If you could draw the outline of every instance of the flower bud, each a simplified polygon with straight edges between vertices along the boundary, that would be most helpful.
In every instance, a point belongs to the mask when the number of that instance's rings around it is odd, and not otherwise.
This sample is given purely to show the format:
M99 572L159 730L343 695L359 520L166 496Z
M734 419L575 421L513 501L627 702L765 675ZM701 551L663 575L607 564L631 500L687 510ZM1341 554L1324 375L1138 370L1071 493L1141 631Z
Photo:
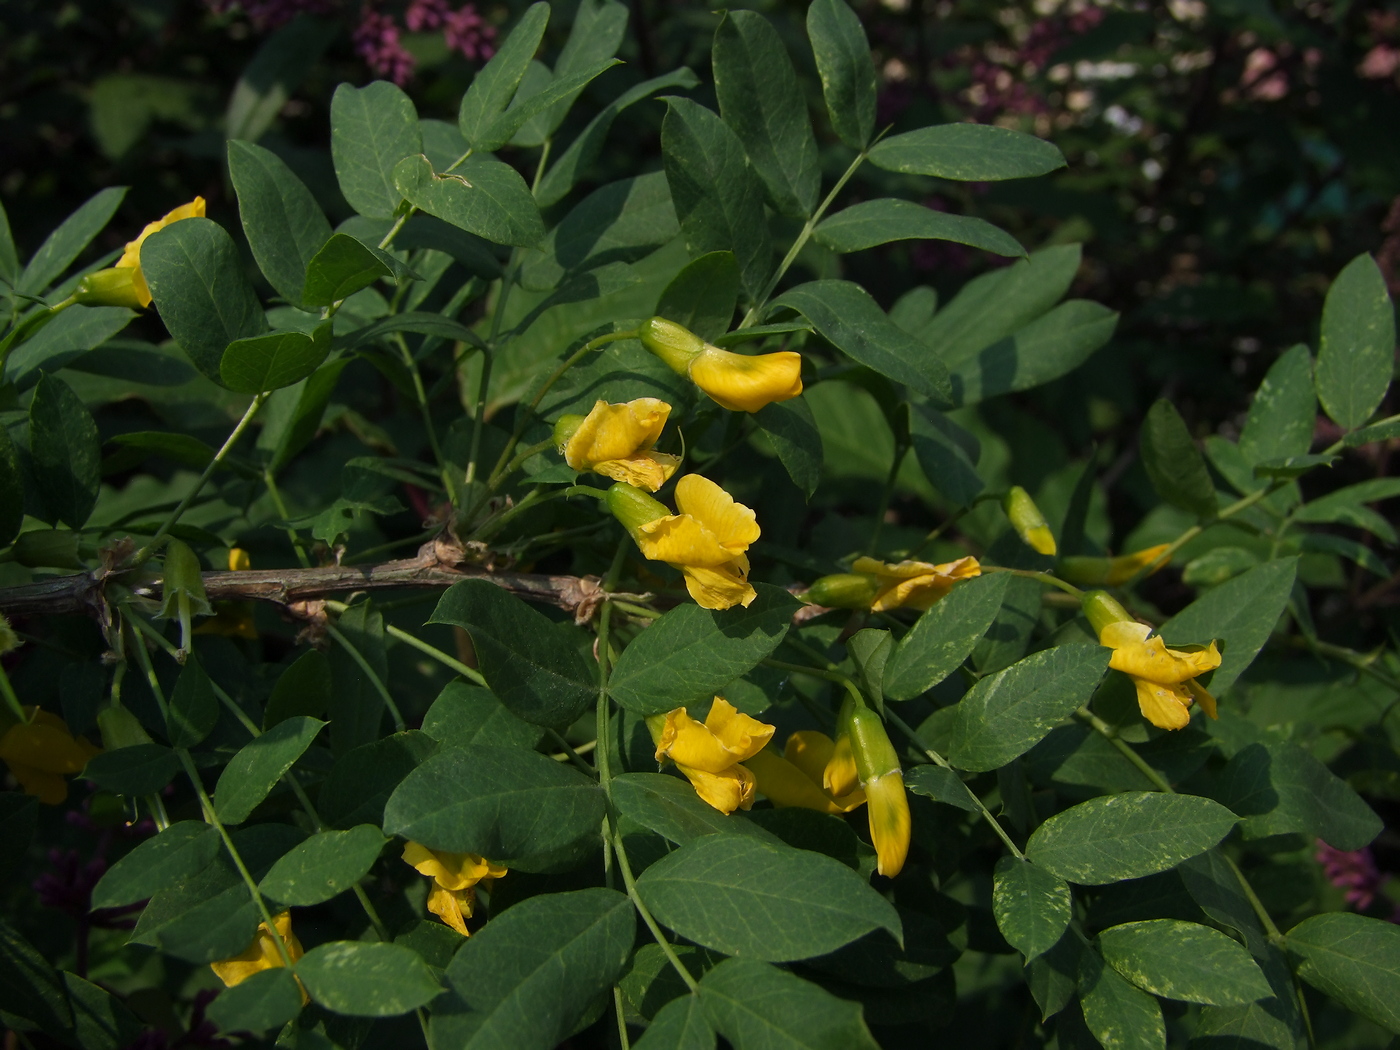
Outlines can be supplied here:
M1003 508L1015 531L1026 544L1041 554L1052 556L1057 552L1056 542L1043 515L1025 489L1019 486L1013 486L1003 499Z
M605 502L613 515L635 539L641 526L659 518L671 516L672 512L663 504L634 486L618 481L607 490Z
M1081 600L1081 608L1097 635L1102 636L1104 629L1112 623L1125 622L1134 622L1134 619L1118 601L1105 591L1097 590L1085 594Z
M20 642L7 618L0 612L0 657L18 648Z
M569 441L578 431L586 417L580 414L567 414L559 418L554 427L553 440L556 448L562 453Z
M145 305L134 283L139 272L135 267L127 266L100 270L83 277L73 293L74 300L80 304L92 306L115 306L141 310Z
M214 612L207 598L202 579L202 568L195 553L183 542L172 538L168 542L163 567L163 603L159 618L179 620L181 628L181 646L176 658L182 662L190 647L191 616L211 616Z
M12 548L15 561L27 567L65 568L79 570L85 568L79 553L80 538L77 533L66 529L41 529L26 532L17 537Z
M858 573L841 573L822 577L813 582L802 597L811 604L830 608L869 609L878 591L878 581L873 575Z
M911 833L911 819L898 756L877 713L863 705L845 703L838 720L843 734L849 737L861 785L867 796L869 826L877 857L877 869L883 876L894 877L901 870L907 857Z
M105 750L113 750L152 742L151 738L137 718L123 706L118 705L102 709L97 716L97 721Z
M1062 579L1075 584L1117 586L1127 582L1144 569L1150 567L1150 574L1158 571L1169 563L1169 559L1160 559L1169 544L1160 544L1129 554L1110 558L1106 557L1071 556L1060 559L1055 570Z
M637 330L637 336L646 348L676 372L683 375L687 373L691 362L706 346L705 341L681 325L658 316L645 321Z

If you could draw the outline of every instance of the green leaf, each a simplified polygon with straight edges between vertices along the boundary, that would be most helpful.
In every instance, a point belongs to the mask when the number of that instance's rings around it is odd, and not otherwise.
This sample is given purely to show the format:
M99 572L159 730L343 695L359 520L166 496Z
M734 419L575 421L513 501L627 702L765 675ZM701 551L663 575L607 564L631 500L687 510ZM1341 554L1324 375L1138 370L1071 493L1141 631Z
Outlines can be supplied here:
M34 385L42 374L55 372L66 365L76 364L87 352L104 343L123 330L136 316L132 311L119 307L84 306L80 309L69 309L50 320L30 338L12 349L4 363L4 378L22 391Z
M1265 1002L1232 1007L1203 1007L1190 1046L1196 1050L1209 1050L1231 1048L1242 1050L1294 1050L1298 1042L1290 1026L1275 1015L1273 1003Z
M732 958L724 961L704 975L700 983L700 998L711 1026L738 1050L877 1050L878 1045L866 1026L859 1004L837 998L811 982L755 959Z
M357 330L346 337L344 345L346 349L352 349L377 340L386 335L401 332L432 336L448 341L459 340L482 349L482 339L470 328L460 322L432 313L410 311L384 318Z
M489 62L476 74L459 107L458 126L467 143L479 153L489 153L501 147L514 133L514 129L498 139L492 135L492 126L505 111L514 96L539 46L550 17L549 3L539 2L531 5L498 48Z
M1348 1008L1368 1018L1393 1033L1400 1034L1400 927L1375 919L1347 913L1315 915L1292 928L1287 935L1287 949L1299 960L1297 970L1299 976Z
M706 253L692 260L677 273L662 293L656 307L656 314L681 325L707 341L712 341L727 331L732 321L738 299L740 276L738 265L733 252L725 250Z
M930 483L956 507L969 507L986 486L975 468L980 456L980 445L977 438L943 414L928 406L913 406L909 416L911 441L920 466Z
M208 1017L224 1032L247 1031L259 1034L271 1028L278 1028L297 1017L302 1008L302 991L291 971L279 966L254 974L232 987L221 992L208 1008Z
M886 664L893 648L893 637L888 629L866 628L858 631L847 640L847 650L856 670L855 680L865 695L877 706L882 705L884 697L883 682Z
M639 895L658 921L689 941L729 954L776 962L807 958L832 951L876 928L885 928L899 941L902 929L895 909L869 886L865 879L838 861L812 852L771 845L748 836L713 835L696 839L651 865L636 882Z
M337 31L332 20L301 16L266 37L235 83L225 115L224 128L227 138L255 142L264 134L315 65Z
M385 805L395 789L414 769L437 750L436 742L424 732L409 731L391 735L349 750L338 759L321 786L318 809L326 826L345 829L364 823L382 824Z
M1385 441L1400 435L1400 419L1391 419L1354 431L1346 436L1344 440L1346 447L1357 447L1374 442Z
M1041 599L1043 588L1034 581L1023 577L1016 577L1007 584L1002 604L985 635L974 645L971 660L978 673L985 676L1009 667L1024 656L1032 633L1038 623L1042 608ZM1019 540L1011 541L1008 533L1008 541L1019 544Z
M1026 982L1039 1009L1042 1020L1046 1020L1064 1008L1077 989L1080 958L1082 951L1081 942L1071 934L1066 934L1052 949L1029 962L1025 969Z
M1192 795L1169 795L1151 792L1127 792L1088 800L1050 818L1032 833L1025 852L1029 860L1065 879L1085 885L1100 885L1162 872L1215 846L1234 826L1238 818L1218 802Z
M576 97L585 86L608 69L620 64L620 60L609 58L567 75L559 74L543 88L522 101L518 96L511 107L494 118L475 146L476 152L492 152L511 140L521 128L534 118L559 103Z
M904 780L908 790L969 812L976 812L979 807L975 798L958 775L951 769L933 765L919 765L905 771Z
M1026 256L1025 249L1008 233L982 219L939 211L903 199L881 198L852 205L823 220L813 232L818 242L839 253L849 253L898 240L923 239L951 241L983 249L1004 256Z
M770 403L751 417L767 436L789 476L809 501L820 483L824 451L820 431L806 399L800 396L786 401Z
M945 405L949 402L949 383L946 369L936 354L895 325L869 294L860 286L849 281L821 280L807 283L787 291L771 304L769 312L785 306L804 315L823 337L856 361Z
M801 219L811 216L820 192L820 167L806 105L788 52L774 27L761 15L745 9L725 12L715 34L712 55L715 90L723 120L737 135L751 164L763 181L775 208L782 214Z
M234 140L227 144L229 170L238 198L241 224L259 267L274 289L291 304L302 304L308 265L331 236L331 228L313 194L277 155L252 143Z
M1142 990L1166 998L1218 1006L1240 1005L1274 996L1271 987L1249 952L1226 934L1206 926L1174 919L1157 919L1120 924L1099 933L1099 948L1109 965Z
M606 992L620 976L632 948L635 932L635 911L626 896L614 890L595 888L534 896L495 916L456 953L445 974L457 997L433 1011L433 1044L468 1050L493 1050L504 1047L551 1048L566 1040L598 996Z
M92 891L92 907L96 909L113 908L135 903L151 896L153 889L179 882L205 868L219 852L221 841L217 831L213 826L196 821L180 821L141 843L107 870Z
M796 599L778 587L758 584L759 597L749 607L715 611L688 604L676 607L657 620L624 650L611 675L608 692L619 705L642 715L662 713L686 704L703 702L722 692L725 687L771 654L785 638L794 611L800 606Z
M1320 839L1340 850L1359 850L1370 844L1383 830L1383 822L1364 800L1343 780L1301 747L1281 740L1250 744L1240 749L1226 765L1212 794L1243 818L1242 829L1248 838L1260 838L1290 833L1301 833L1312 839Z
M996 863L992 905L998 927L1008 942L1030 960L1050 950L1064 934L1071 917L1072 901L1069 887L1063 880L1026 860L1005 856Z
M620 815L678 845L682 845L701 837L714 834L734 834L750 836L771 843L778 840L743 814L723 814L700 799L689 783L676 777L657 773L638 772L621 774L611 780L611 797Z
M1391 477L1374 479L1341 488L1311 501L1293 513L1294 521L1356 525L1371 532L1393 546L1397 541L1396 531L1389 521L1364 504L1391 498L1400 494L1400 479Z
M1167 399L1159 399L1149 410L1141 432L1140 447L1143 465L1156 492L1166 502L1203 518L1213 518L1217 508L1215 490L1204 460L1181 416Z
M898 172L926 175L961 181L991 181L1038 176L1065 166L1065 160L1059 149L1051 143L1029 134L991 125L956 123L926 127L883 139L869 151L869 160L876 166Z
M373 248L346 234L336 233L331 236L307 263L302 301L309 306L329 306L344 299L384 277L396 276L402 267L393 256Z
M1253 398L1238 444L1240 452L1250 464L1259 464L1274 460L1305 456L1311 447L1317 410L1317 400L1313 384L1313 363L1307 347L1299 343L1282 354L1271 367Z
M316 834L278 860L261 881L259 888L262 893L285 906L308 906L322 903L349 889L368 873L387 841L377 826L362 824L345 831L324 831Z
M612 58L621 46L627 31L629 12L624 5L613 0L591 0L578 5L568 39L561 50L554 69L555 78L572 75ZM529 145L540 145L557 131L582 89L569 93L545 113L536 116L523 128L522 133L528 133ZM521 135L516 136L515 143L525 145ZM519 91L514 104L520 104Z
M17 283L20 272L20 268L17 250L13 237L8 216L2 204L0 204L0 278L4 279L6 283L13 285Z
M419 954L398 944L348 941L334 941L313 949L297 962L295 970L313 1001L335 1013L358 1017L387 1017L407 1013L432 1001L442 990L431 970Z
M1341 272L1328 290L1322 317L1320 350L1316 367L1317 394L1327 414L1345 430L1353 430L1366 422L1384 397L1392 378L1396 340L1394 312L1383 274L1369 253L1355 257Z
M326 320L310 334L293 330L282 330L231 342L223 353L220 363L220 378L228 388L240 393L260 393L293 385L313 373L324 361L330 349L332 323Z
M201 742L211 732L218 721L220 712L219 703L208 678L196 657L191 653L187 658L170 697L166 719L167 735L172 748L189 748Z
M632 1044L636 1050L715 1050L716 1035L706 1018L701 998L696 994L687 994L668 1003L658 1011L640 1040Z
M34 478L50 518L79 530L86 523L96 502L100 477L100 436L94 420L80 399L64 381L53 375L41 375L29 408L29 445L34 467Z
M1160 1007L1156 1000L1136 988L1103 963L1094 951L1085 951L1081 957L1079 982L1080 1000L1086 1024L1104 1050L1166 1050L1166 1033Z
M423 211L455 226L496 243L520 246L535 245L546 233L541 216L527 185L515 169L492 158L471 158L450 174L436 174L426 156L420 153L404 158L393 170L394 184L405 199Z
M310 745L326 722L306 716L295 716L281 722L243 747L226 766L217 783L214 799L215 812L224 824L237 824L243 822Z
M862 150L868 143L873 131L876 113L877 76L868 41L859 18L843 0L815 0L808 8L806 24L832 127L843 143L855 150Z
M1281 558L1264 563L1210 590L1162 625L1158 632L1169 645L1208 644L1213 638L1221 642L1222 663L1213 673L1208 686L1217 695L1223 694L1253 660L1269 637L1291 594L1297 568L1297 558Z
M457 679L445 687L423 717L422 731L444 746L460 747L476 744L533 749L545 735L542 729L517 717L488 690Z
M71 1035L84 1050L125 1050L142 1032L143 1024L126 1006L123 1001L110 994L106 990L71 973L64 971L61 975L73 1010L74 1024Z
M692 257L715 251L732 251L738 263L742 285L749 297L755 301L763 294L772 266L772 244L763 205L763 186L748 163L738 136L710 110L689 100L667 95L668 110L662 125L663 162L681 230Z
M1296 478L1320 466L1330 466L1340 457L1336 455L1321 454L1286 457L1263 461L1257 464L1254 469L1255 476L1262 477L1291 479Z
M967 405L1002 394L1035 388L1067 374L1082 364L1112 337L1119 315L1100 304L1086 300L1071 300L1061 304L1008 336L980 350L975 358L956 365L946 355L955 402L959 405ZM925 343L937 347L930 334L937 326L941 311L923 337Z
M689 68L682 67L674 71L645 81L629 89L601 110L550 167L536 189L535 198L540 207L548 207L563 199L597 158L602 149L609 131L618 114L624 109L662 90L671 89L689 90L698 85L698 80Z
M0 424L0 547L8 546L19 533L24 517L24 493L23 478L17 451L6 427Z
M111 187L99 191L64 220L45 240L31 258L20 276L16 291L26 295L38 295L63 273L84 249L106 226L126 195L127 187Z
M949 763L959 768L974 771L994 770L1026 752L1091 697L1112 653L1102 647L1083 645L1062 645L1034 654L1001 671L979 680L957 705L947 756Z
M899 643L886 668L884 685L887 697L897 700L911 699L936 686L964 662L995 619L1001 608L1011 574L994 573L958 584L942 599L922 615Z
M154 743L147 743L105 751L89 760L83 772L84 777L91 780L104 790L133 797L151 795L164 789L182 768L178 758L170 749Z
M266 730L289 718L296 716L324 717L328 708L332 691L332 683L330 663L324 653L311 647L281 673L274 684L264 712L263 727Z
M160 316L175 341L204 376L218 381L220 361L229 342L262 334L268 329L262 309L247 279L238 249L225 229L210 220L197 217L178 221L148 237L141 248L141 266Z
M562 642L561 627L517 598L485 580L466 580L455 584L444 593L428 622L453 624L470 632L482 672L493 692L511 712L528 722L563 730L596 701L597 684L594 675L573 647Z
M73 1024L73 1012L62 976L39 951L7 923L0 920L0 1010L31 1022L58 1037L71 1031Z
M394 179L395 166L405 157L421 153L423 147L415 105L400 88L382 80L358 89L343 83L336 89L331 106L331 148L338 182L347 202L360 214L371 218L388 219L393 218L402 198Z
M572 847L596 835L605 810L603 794L598 785L571 768L536 753L513 748L471 746L445 748L421 764L401 782L384 808L385 832L418 841L432 849L476 853L512 867Z

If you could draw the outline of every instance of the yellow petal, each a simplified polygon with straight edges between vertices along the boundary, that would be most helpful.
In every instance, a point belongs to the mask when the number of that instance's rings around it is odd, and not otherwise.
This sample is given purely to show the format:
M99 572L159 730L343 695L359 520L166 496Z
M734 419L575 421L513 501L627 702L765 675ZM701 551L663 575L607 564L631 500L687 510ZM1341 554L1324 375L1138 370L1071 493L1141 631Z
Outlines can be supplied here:
M710 568L679 566L683 574L688 593L701 607L713 610L724 610L739 604L747 608L757 596L756 591L747 581L748 562L746 558L740 558L726 566Z
M600 461L592 464L590 469L595 473L653 492L659 490L674 473L681 461L679 456L645 450L627 458Z
M1109 566L1105 582L1108 586L1117 586L1126 582L1145 566L1153 565L1170 545L1160 544L1129 554L1116 557L1109 560ZM1169 562L1164 560L1152 570L1155 572L1166 566Z
M844 734L835 742L832 753L822 772L822 783L826 790L834 796L844 796L859 790L859 777L850 736Z
M228 565L229 571L246 571L251 569L251 560L247 551L240 548L230 548L228 559Z
M639 548L646 558L678 566L715 567L726 565L734 560L735 554L721 545L717 537L698 520L686 513L659 518L639 525L635 537Z
M414 841L408 841L403 851L402 858L422 874L433 878L438 886L451 891L463 890L473 886L484 879L496 878L506 874L507 868L495 864L476 854L432 850Z
M752 509L738 502L718 484L698 474L690 474L681 478L677 484L675 494L678 511L695 519L725 548L733 554L740 554L760 538L761 532Z
M737 762L745 762L765 747L775 732L775 727L757 720L741 712L723 698L715 696L704 725L734 755Z
M1151 630L1147 625L1129 621L1120 621L1106 626L1100 633L1100 642L1114 649L1109 666L1138 678L1165 685L1176 685L1218 667L1222 658L1214 642L1204 649L1192 652L1168 649L1160 636L1147 637Z
M700 798L715 809L727 814L731 813L736 809L751 809L755 791L755 777L745 766L735 764L718 773L712 773L677 763L677 767L692 784Z
M1212 694L1193 679L1191 679L1184 683L1193 698L1201 707L1208 717L1214 720L1218 719L1217 701Z
M947 594L957 581L981 575L980 565L976 558L968 556L946 563L936 564L907 560L891 565L866 556L856 560L853 566L854 572L870 574L877 577L879 584L875 598L871 605L872 611L887 611L901 606L925 610Z
M41 803L48 805L61 805L66 799L68 790L66 781L62 775L42 770L13 761L7 761L8 766L24 793L38 798Z
M659 438L671 408L669 404L654 398L641 398L627 403L613 404L599 399L564 447L564 457L569 466L576 470L587 470L602 462L629 459L639 452L651 449Z
M1050 529L1046 526L1039 526L1026 531L1023 537L1025 542L1040 554L1051 556L1055 555L1057 551L1056 541Z
M1133 676L1140 710L1144 717L1156 727L1167 730L1177 730L1186 727L1190 720L1189 706L1192 701L1190 690L1178 684L1163 684Z
M901 772L895 771L870 779L864 786L868 801L868 815L870 831L877 856L877 870L882 875L893 877L901 871L907 857L911 832L911 820Z
M203 217L205 213L205 199L197 195L190 203L175 208L160 219L146 225L136 239L127 243L122 256L115 265L116 268L130 267L135 269L132 279L132 290L143 307L150 304L151 296L140 265L140 249L148 237L174 222L193 217Z
M10 727L0 739L0 758L11 764L21 764L45 772L57 774L73 774L81 771L92 753L91 745L83 746L71 734L62 720L48 712L40 712L30 724L19 723Z
M435 883L426 903L427 911L436 915L447 925L463 936L470 936L465 921L474 911L475 893L474 889L449 890Z
M825 734L814 730L805 730L792 733L785 744L783 757L799 769L810 780L817 784L822 784L825 769L835 749L835 742Z
M746 765L755 776L757 791L766 797L777 807L789 807L804 808L832 814L844 812L822 789L819 785L794 764L785 758L765 750L752 757Z
M226 986L231 987L262 971L283 966L284 962L266 922L261 922L258 927L252 943L243 951L227 959L211 963L211 968ZM285 911L274 917L274 925L284 943L293 964L303 956L302 945L291 931L290 913Z
M707 344L704 349L690 362L689 376L703 391L724 408L736 411L756 412L768 404L793 398L802 393L801 355L790 351L751 356L732 353Z

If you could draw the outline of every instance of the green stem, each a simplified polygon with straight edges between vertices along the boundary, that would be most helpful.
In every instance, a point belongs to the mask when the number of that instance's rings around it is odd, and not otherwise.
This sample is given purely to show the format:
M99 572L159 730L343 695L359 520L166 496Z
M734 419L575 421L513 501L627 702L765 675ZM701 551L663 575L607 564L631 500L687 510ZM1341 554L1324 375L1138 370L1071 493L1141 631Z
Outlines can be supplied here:
M3 667L0 665L0 691L6 704L21 723L27 723L29 719Z
M404 364L409 373L428 442L449 500L456 504L456 487L453 473L443 455L431 416L431 409L418 365L401 333L394 338Z
M1130 587L1168 563L1179 549L1204 531L1209 526L1232 517L1285 486L1287 481L1278 480L1265 487L1248 494L1220 511L1211 521L1190 527L1166 547L1151 563L1140 568L1123 586Z
M981 569L983 573L1001 572L1035 580L1043 584L1057 588L1077 598L1082 598L1085 592L1079 588L1047 572L1016 569L1005 567L982 564Z
M613 985L613 996L617 1028L621 1050L630 1050L630 1045L625 1016L625 1010L622 993L619 986Z
M546 733L550 740L564 752L570 762L582 772L591 778L599 777L599 771L585 762L581 756L558 731L551 728L546 728Z
M168 533L202 490L232 448L251 423L268 396L268 391L256 396L221 448L216 453L192 489L180 502L170 514L152 539L132 558L127 567L133 568L143 564L154 554Z
M326 622L326 630L331 636L347 653L369 679L389 710L394 721L397 732L405 732L406 724L398 707L381 678L370 665L365 657L334 625Z
M284 522L291 517L271 469L267 468L263 472L263 480L275 508ZM283 527L302 567L308 569L311 565L311 561L300 537L295 528L288 524Z
M404 213L399 216L384 236L378 246L380 250L386 250L409 219L417 210L416 206L410 206Z
M393 625L385 624L385 632L397 640L409 645L476 684L486 686L485 678L475 669L470 667L434 646ZM326 607L337 613L344 613L351 607L346 604L338 601L326 600Z

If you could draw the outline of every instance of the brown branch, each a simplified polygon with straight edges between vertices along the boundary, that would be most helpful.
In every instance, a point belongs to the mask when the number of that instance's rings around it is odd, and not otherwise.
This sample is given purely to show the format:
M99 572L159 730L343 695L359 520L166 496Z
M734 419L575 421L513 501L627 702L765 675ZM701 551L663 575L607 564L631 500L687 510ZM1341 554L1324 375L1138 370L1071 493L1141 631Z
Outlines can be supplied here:
M592 578L491 571L457 564L459 549L434 541L424 545L416 557L373 565L206 572L201 575L210 601L265 601L284 606L346 592L412 588L445 588L464 579L484 579L520 597L577 612L599 589ZM105 588L108 582L123 582L138 596L159 600L163 590L160 579L125 582L123 571L103 568L0 590L0 612L12 617L83 613L101 618L106 604Z

